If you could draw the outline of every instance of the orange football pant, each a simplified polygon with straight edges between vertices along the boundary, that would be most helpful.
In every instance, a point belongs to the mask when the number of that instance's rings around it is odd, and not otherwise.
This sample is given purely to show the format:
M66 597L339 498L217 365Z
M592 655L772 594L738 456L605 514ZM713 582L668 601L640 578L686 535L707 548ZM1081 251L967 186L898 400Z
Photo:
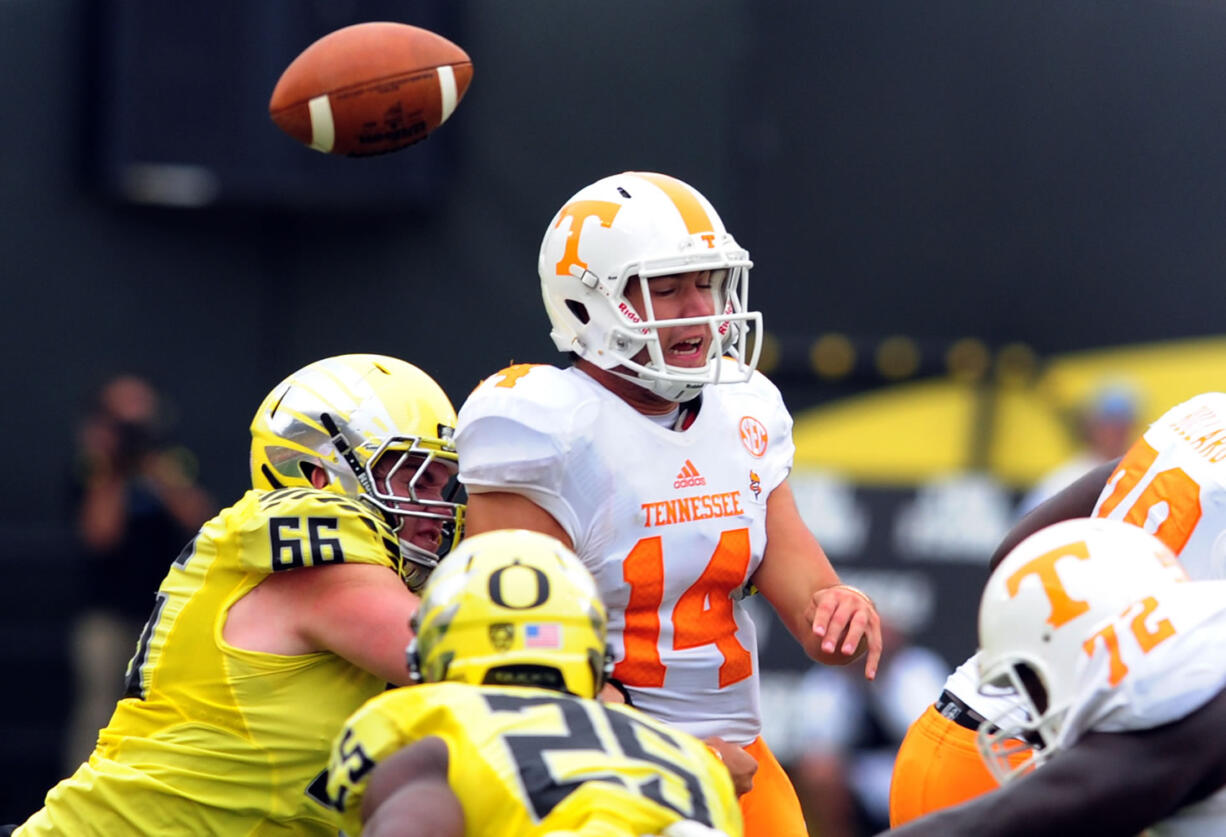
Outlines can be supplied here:
M762 739L758 737L744 748L758 762L758 768L754 776L752 790L739 798L744 825L744 837L807 837L808 833L799 800L788 776Z
M941 715L932 705L908 729L895 760L890 791L890 825L896 827L931 812L953 806L997 788L998 784L982 760L976 745L976 733ZM1011 761L1020 762L1028 754L1020 753Z

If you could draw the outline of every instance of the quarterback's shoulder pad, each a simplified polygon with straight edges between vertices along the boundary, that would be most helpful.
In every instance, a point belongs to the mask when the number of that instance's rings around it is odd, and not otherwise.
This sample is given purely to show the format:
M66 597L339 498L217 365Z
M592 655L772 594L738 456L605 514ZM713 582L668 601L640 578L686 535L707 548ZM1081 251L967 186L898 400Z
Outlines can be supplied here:
M583 441L600 412L598 393L576 372L543 365L510 367L486 379L460 407L455 444L460 455L460 478L471 489L475 486L506 488L518 485L531 486L552 494L559 490L570 452L585 449Z
M741 409L754 412L764 419L786 419L789 424L791 419L783 400L782 394L774 383L760 372L754 371L747 380L730 383L720 383L707 386L704 390L704 398L714 398L726 405L728 410ZM730 359L723 357L723 377L726 379L735 376L735 370Z
M739 390L745 397L759 400L775 408L786 412L781 392L775 384L761 372L755 370L748 380L739 386ZM724 364L730 361L724 360Z
M711 393L717 401L721 413L735 425L735 431L744 450L755 464L755 471L767 496L786 478L791 469L795 454L795 446L792 433L793 420L785 405L780 390L764 375L755 371L748 380L740 383L714 385L706 388L703 394Z
M747 381L731 384L721 384L709 387L704 392L716 394L725 410L735 418L738 414L753 420L749 424L757 423L766 429L771 442L783 441L785 436L790 442L793 420L776 385L760 372L755 371ZM731 362L725 359L724 364Z
M241 540L240 562L245 568L259 572L270 572L337 563L361 563L397 567L399 562L399 547L395 534L377 512L356 499L312 488L285 488L272 491L250 493L248 506L235 527Z
M514 420L531 427L542 427L556 430L556 417L569 414L584 404L595 400L593 393L574 372L549 365L529 364L517 364L490 375L469 395L459 411L458 429L486 417Z

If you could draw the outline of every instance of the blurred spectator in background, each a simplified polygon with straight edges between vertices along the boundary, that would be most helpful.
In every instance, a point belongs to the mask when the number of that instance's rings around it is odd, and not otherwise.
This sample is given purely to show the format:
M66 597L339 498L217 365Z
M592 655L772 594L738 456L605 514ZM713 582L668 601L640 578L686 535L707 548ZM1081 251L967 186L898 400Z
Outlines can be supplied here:
M105 726L122 692L125 670L154 601L154 595L173 558L217 507L196 481L196 461L187 449L171 444L165 436L165 412L158 394L148 381L126 373L102 384L79 428L72 492L75 532L82 561L80 607L71 641L75 702L65 739L64 766L71 773L93 750L99 729Z
M1016 511L1016 517L1021 517L1095 467L1122 456L1135 439L1138 414L1138 398L1135 389L1125 382L1111 381L1098 387L1077 414L1080 449L1073 457L1041 478L1021 500Z
M813 666L805 676L796 699L806 708L796 729L798 754L790 768L811 833L823 837L855 837L872 834L889 827L889 793L895 755L910 724L924 712L952 669L937 651L910 643L908 638L896 625L882 617L884 650L877 678L870 682L845 667Z

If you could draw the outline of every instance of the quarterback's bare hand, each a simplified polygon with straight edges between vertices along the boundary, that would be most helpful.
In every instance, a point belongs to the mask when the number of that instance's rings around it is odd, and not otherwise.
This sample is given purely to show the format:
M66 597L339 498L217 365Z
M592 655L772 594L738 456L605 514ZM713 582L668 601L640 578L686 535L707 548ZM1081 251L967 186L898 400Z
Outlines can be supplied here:
M867 651L865 677L874 680L882 652L883 644L880 618L872 601L865 593L848 585L838 584L817 591L813 594L810 604L812 631L821 643L817 659L826 664L845 665L857 659Z
M749 792L753 786L753 778L758 768L757 760L742 748L719 737L713 736L703 740L716 753L724 763L732 778L735 792L739 797Z

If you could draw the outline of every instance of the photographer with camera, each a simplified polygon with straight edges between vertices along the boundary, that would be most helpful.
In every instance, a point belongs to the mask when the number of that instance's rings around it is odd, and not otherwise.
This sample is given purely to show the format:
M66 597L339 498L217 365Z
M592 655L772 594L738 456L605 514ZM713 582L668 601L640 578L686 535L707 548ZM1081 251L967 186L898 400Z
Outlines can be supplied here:
M126 665L135 647L154 595L171 559L217 508L211 498L196 482L195 461L188 450L171 444L164 438L165 420L159 395L148 381L133 375L121 375L104 382L80 426L72 482L73 525L81 561L79 611L70 643L75 684L74 707L64 743L65 767L71 771L93 750L98 730L105 725L121 693Z

